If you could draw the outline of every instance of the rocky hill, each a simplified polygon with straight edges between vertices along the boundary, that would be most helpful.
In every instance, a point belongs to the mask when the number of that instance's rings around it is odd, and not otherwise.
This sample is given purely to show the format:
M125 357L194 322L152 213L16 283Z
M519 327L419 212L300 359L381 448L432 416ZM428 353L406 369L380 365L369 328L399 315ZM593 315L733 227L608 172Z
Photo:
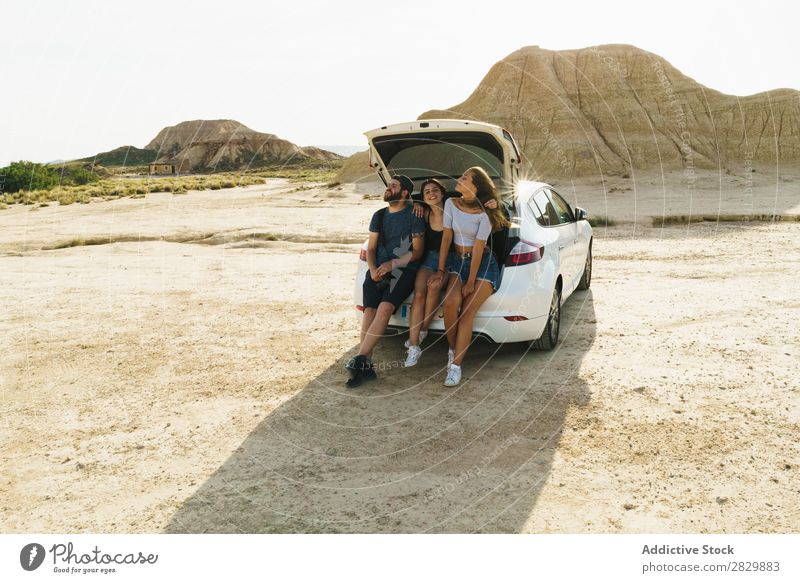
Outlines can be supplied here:
M157 150L162 153L169 152L177 152L194 143L212 141L224 141L229 138L238 136L243 137L259 133L234 120L194 120L186 121L162 129L153 140L146 145L145 149Z
M641 169L682 169L687 173L699 168L739 173L758 166L800 165L800 92L792 89L778 89L745 97L727 95L704 86L680 72L661 57L629 45L604 45L582 49L553 51L533 46L518 50L494 65L466 101L445 110L426 111L418 119L456 118L481 120L507 128L515 137L525 155L530 174L550 179L584 175L626 175ZM364 179L369 172L366 153L357 153L346 162L338 178L342 182Z
M343 159L345 157L336 153L314 146L306 146L301 149L306 155L314 159L330 161Z
M376 181L378 178L374 170L369 167L369 160L368 151L364 150L356 153L346 158L341 168L336 175L336 181L342 183L357 183L363 181Z
M605 45L575 50L553 51L533 46L520 49L494 65L467 100L449 109L424 112L419 119L452 118L478 119L503 126L513 133L537 175L558 176L605 173L624 174L639 168L699 168L740 170L757 164L800 163L800 92L789 89L778 89L745 97L730 96L706 87L678 71L663 58L630 45Z
M158 151L158 161L175 163L180 172L195 171L215 171L251 168L267 165L304 162L316 160L323 161L340 159L340 155L313 147L302 148L273 134L257 132L234 120L193 120L164 128L144 149Z
M134 146L126 145L107 152L99 153L93 156L74 161L94 165L99 165L108 167L127 166L125 167L145 165L155 161L158 155L158 151L147 149L141 149Z

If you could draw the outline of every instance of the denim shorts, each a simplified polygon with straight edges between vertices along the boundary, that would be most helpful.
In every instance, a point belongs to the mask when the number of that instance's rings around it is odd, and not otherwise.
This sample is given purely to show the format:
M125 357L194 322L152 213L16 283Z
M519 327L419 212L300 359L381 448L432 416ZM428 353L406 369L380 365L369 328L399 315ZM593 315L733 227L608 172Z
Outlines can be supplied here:
M428 250L426 253L420 266L420 268L427 268L434 272L438 271L439 259L440 254L438 250ZM445 261L445 272L449 271L454 255L453 253L449 253Z
M476 276L476 280L485 280L490 282L493 289L492 293L497 292L499 281L499 268L493 254L489 249L485 249ZM471 268L472 258L463 259L459 256L455 254L451 254L453 260L449 266L449 272L458 274L463 284L467 282Z

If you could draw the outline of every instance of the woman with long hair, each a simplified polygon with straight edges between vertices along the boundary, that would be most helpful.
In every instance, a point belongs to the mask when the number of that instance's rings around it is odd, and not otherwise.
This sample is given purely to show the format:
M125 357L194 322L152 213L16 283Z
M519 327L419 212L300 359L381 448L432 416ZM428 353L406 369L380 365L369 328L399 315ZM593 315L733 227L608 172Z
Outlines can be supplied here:
M443 230L445 187L439 180L432 178L423 182L420 189L427 207L424 216L426 226L425 237L425 245L426 253L416 277L413 303L409 315L409 338L405 344L408 352L404 367L410 367L416 365L422 353L420 345L428 333L428 327L439 305L440 290L447 285L449 274L444 272L443 277L430 278L438 268ZM449 258L445 257L445 266L449 267L450 263Z
M474 318L480 307L498 287L499 267L491 250L485 246L491 233L510 227L510 223L503 210L497 190L492 180L483 168L476 166L467 169L457 181L456 190L462 197L447 199L444 206L443 231L437 271L428 281L444 280L444 275L448 272L456 276L449 278L444 306L444 318L449 347L447 376L444 385L449 386L459 385L461 378L461 366L472 336ZM453 243L455 248L451 265L447 267L446 254ZM486 208L486 202L495 201L494 208Z

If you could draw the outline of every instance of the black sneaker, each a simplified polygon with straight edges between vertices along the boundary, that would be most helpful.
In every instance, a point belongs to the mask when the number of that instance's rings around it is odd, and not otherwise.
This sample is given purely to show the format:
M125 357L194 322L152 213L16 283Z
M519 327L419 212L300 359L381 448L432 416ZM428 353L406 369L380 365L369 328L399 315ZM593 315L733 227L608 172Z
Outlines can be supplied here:
M346 364L345 368L349 373L352 378L356 373L356 371L361 371L366 365L368 358L363 355L357 355L349 360Z
M377 375L375 369L374 364L365 357L360 357L364 359L356 362L361 365L351 371L351 378L346 383L347 388L354 388L359 386L364 382L376 379Z

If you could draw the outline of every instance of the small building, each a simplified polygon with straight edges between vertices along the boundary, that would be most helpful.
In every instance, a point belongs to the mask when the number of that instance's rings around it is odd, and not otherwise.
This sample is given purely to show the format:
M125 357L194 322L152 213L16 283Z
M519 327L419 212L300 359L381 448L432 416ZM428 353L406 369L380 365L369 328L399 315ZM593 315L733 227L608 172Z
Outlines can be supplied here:
M157 162L149 164L149 175L176 175L176 168L175 164L171 163L162 163Z

